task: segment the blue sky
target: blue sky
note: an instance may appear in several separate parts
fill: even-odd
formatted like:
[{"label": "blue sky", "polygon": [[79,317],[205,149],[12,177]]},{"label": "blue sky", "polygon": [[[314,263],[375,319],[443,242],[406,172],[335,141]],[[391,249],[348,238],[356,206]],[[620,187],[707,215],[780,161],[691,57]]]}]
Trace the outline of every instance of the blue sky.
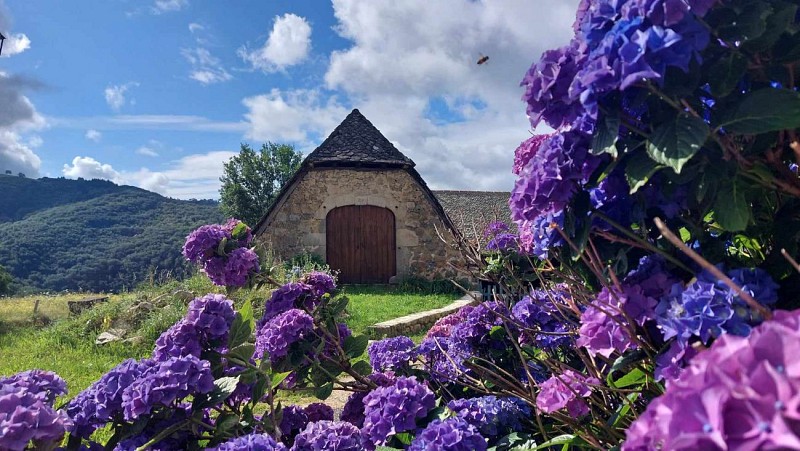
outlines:
[{"label": "blue sky", "polygon": [[[104,178],[180,198],[216,198],[222,165],[245,141],[256,147],[266,141],[291,143],[308,155],[353,108],[359,108],[400,150],[413,159],[428,184],[437,189],[509,190],[514,183],[510,171],[514,147],[531,133],[518,85],[527,68],[546,49],[568,43],[576,1],[558,0],[434,0],[235,1],[183,0],[0,0],[0,32],[7,36],[0,61],[0,117],[0,169],[30,176]],[[474,64],[481,54],[490,56],[489,65]]]}]

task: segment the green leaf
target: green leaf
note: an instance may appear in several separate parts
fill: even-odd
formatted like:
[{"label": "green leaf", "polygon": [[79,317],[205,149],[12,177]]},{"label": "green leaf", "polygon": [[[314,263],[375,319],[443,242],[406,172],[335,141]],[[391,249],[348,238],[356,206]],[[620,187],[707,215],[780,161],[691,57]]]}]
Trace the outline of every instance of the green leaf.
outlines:
[{"label": "green leaf", "polygon": [[253,355],[255,351],[255,346],[250,343],[244,343],[229,351],[226,355],[229,358],[233,359],[237,359],[243,362],[249,362]]},{"label": "green leaf", "polygon": [[407,432],[402,432],[404,433],[396,433],[394,437],[401,443],[405,445],[409,445],[413,439],[414,437],[411,433]]},{"label": "green leaf", "polygon": [[219,415],[215,422],[215,435],[229,431],[234,428],[239,424],[239,417],[233,413],[227,412]]},{"label": "green leaf", "polygon": [[553,446],[562,445],[568,445],[572,443],[576,438],[576,436],[572,434],[564,434],[558,436],[539,445],[532,449],[534,451],[548,448]]},{"label": "green leaf", "polygon": [[493,326],[489,333],[490,338],[497,340],[501,340],[507,335],[503,326]]},{"label": "green leaf", "polygon": [[703,120],[687,114],[680,114],[676,120],[661,125],[654,131],[647,144],[647,152],[650,157],[657,162],[672,168],[676,173],[680,173],[683,167],[700,149],[709,135],[709,127]]},{"label": "green leaf", "polygon": [[740,231],[745,230],[752,216],[752,208],[745,194],[745,190],[741,183],[735,180],[721,186],[717,193],[714,205],[714,218],[719,225],[726,231]]},{"label": "green leaf", "polygon": [[634,369],[625,375],[618,379],[612,382],[612,386],[618,388],[625,388],[630,386],[644,383],[647,379],[647,375],[642,371],[638,368],[634,368]]},{"label": "green leaf", "polygon": [[590,152],[595,155],[600,155],[607,152],[615,158],[618,156],[616,145],[621,121],[618,116],[608,115],[603,117],[598,121],[595,133],[594,132],[592,147]]},{"label": "green leaf", "polygon": [[333,386],[333,382],[328,382],[318,387],[314,391],[314,396],[321,400],[325,400],[332,394]]},{"label": "green leaf", "polygon": [[351,336],[346,339],[344,343],[343,349],[348,357],[355,358],[360,357],[365,351],[367,347],[369,340],[366,335],[360,335],[356,336]]},{"label": "green leaf", "polygon": [[628,352],[616,359],[611,368],[609,375],[615,371],[619,371],[634,365],[641,361],[645,360],[647,358],[647,354],[641,350],[634,350]]},{"label": "green leaf", "polygon": [[636,152],[628,159],[625,168],[625,175],[630,188],[630,193],[632,194],[645,185],[653,174],[663,167],[657,163],[644,152]]},{"label": "green leaf", "polygon": [[740,134],[756,134],[779,130],[793,129],[800,127],[800,94],[787,89],[765,88],[748,93],[737,107],[719,124],[719,128],[724,128],[726,132]]},{"label": "green leaf", "polygon": [[723,97],[729,94],[737,85],[745,73],[747,66],[747,59],[739,52],[734,53],[732,52],[710,65],[708,69],[708,79],[712,94],[718,97]]},{"label": "green leaf", "polygon": [[273,390],[277,388],[291,373],[292,372],[284,372],[282,373],[276,373],[272,375],[271,382],[272,388]]},{"label": "green leaf", "polygon": [[758,38],[746,41],[742,45],[742,49],[750,53],[754,53],[768,49],[773,46],[792,23],[794,20],[797,9],[797,5],[787,2],[773,0],[769,3],[772,8],[772,13],[766,19],[766,26],[764,31]]},{"label": "green leaf", "polygon": [[241,239],[245,237],[247,229],[248,228],[246,224],[242,222],[240,222],[231,232],[232,237],[235,239]]},{"label": "green leaf", "polygon": [[239,376],[233,377],[223,377],[214,381],[214,389],[209,393],[195,398],[195,402],[193,405],[193,409],[195,410],[216,405],[228,398],[235,390],[239,381]]},{"label": "green leaf", "polygon": [[354,371],[355,371],[359,374],[366,376],[372,374],[373,369],[368,362],[364,360],[360,360],[355,363],[352,367]]},{"label": "green leaf", "polygon": [[252,335],[254,329],[253,312],[252,305],[248,299],[236,314],[230,330],[228,342],[228,349],[233,349],[249,340]]}]

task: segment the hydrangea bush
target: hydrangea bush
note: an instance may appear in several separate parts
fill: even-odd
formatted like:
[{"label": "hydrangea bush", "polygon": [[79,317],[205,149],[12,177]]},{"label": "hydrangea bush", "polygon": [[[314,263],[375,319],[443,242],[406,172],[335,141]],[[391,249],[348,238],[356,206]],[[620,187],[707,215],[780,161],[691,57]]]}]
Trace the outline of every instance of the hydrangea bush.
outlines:
[{"label": "hydrangea bush", "polygon": [[[522,78],[523,97],[532,126],[547,124],[548,134],[535,134],[517,148],[512,171],[518,178],[508,203],[514,224],[491,223],[482,250],[460,243],[468,259],[500,285],[499,295],[438,320],[418,345],[406,336],[373,342],[352,333],[343,322],[348,299],[338,294],[334,276],[321,272],[297,275],[292,282],[275,287],[258,319],[247,301],[239,310],[227,296],[209,295],[192,300],[186,316],[159,337],[151,358],[124,361],[61,407],[66,384],[52,373],[32,371],[0,379],[0,449],[54,446],[63,438],[66,449],[96,449],[94,430],[109,428],[105,449],[405,449],[501,450],[520,449],[800,449],[798,418],[800,317],[796,311],[800,268],[795,262],[800,234],[800,182],[798,178],[800,107],[795,75],[800,55],[800,16],[796,2],[777,0],[580,0],[570,43],[545,52]],[[271,281],[251,246],[252,234],[245,224],[234,221],[201,227],[188,236],[183,255],[200,266],[213,282],[232,289]],[[283,406],[276,397],[278,389],[308,391],[324,401],[337,388],[351,393],[338,419],[325,404]]]}]

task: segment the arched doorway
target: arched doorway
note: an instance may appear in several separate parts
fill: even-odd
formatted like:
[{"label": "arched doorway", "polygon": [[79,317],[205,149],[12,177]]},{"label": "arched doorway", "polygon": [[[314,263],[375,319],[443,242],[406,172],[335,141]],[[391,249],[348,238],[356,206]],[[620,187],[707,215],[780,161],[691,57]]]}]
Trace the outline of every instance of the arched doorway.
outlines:
[{"label": "arched doorway", "polygon": [[394,276],[396,272],[395,219],[393,211],[381,207],[366,205],[351,205],[332,209],[326,216],[326,259],[331,268],[339,271],[339,282],[344,283],[388,283],[390,277]]}]

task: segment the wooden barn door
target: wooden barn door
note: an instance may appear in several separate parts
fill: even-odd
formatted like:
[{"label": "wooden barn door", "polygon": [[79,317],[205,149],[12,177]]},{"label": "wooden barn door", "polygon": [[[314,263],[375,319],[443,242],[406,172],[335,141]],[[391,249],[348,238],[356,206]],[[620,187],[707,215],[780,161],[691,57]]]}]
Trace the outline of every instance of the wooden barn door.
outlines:
[{"label": "wooden barn door", "polygon": [[390,277],[396,274],[395,220],[393,212],[385,208],[366,205],[353,205],[335,208],[326,215],[326,237],[327,263],[335,270],[339,270],[339,283],[388,283]]}]

